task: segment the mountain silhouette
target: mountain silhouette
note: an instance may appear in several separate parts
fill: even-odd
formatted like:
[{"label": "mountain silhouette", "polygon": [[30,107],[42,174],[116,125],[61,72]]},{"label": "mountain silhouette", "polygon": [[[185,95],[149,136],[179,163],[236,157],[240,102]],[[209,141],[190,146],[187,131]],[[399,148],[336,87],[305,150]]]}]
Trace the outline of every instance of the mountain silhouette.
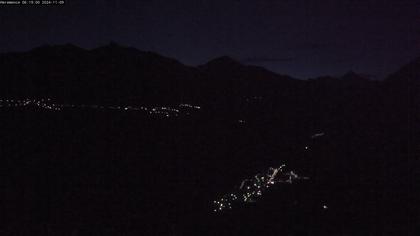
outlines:
[{"label": "mountain silhouette", "polygon": [[85,50],[68,44],[56,46],[43,46],[32,50],[26,53],[7,53],[0,56],[0,66],[4,76],[2,94],[10,96],[25,97],[38,97],[43,96],[54,97],[58,99],[92,100],[104,100],[145,99],[151,97],[164,100],[163,95],[178,97],[176,88],[188,83],[194,75],[193,70],[175,60],[161,56],[155,53],[142,51],[135,49],[111,44],[91,50]]},{"label": "mountain silhouette", "polygon": [[[128,99],[140,101],[156,100],[169,101],[190,99],[195,100],[205,100],[232,95],[239,96],[253,96],[258,94],[262,95],[292,97],[298,95],[303,97],[307,89],[315,85],[319,89],[328,90],[344,88],[351,89],[369,87],[374,83],[353,72],[347,73],[340,78],[327,77],[303,81],[284,75],[280,75],[258,66],[244,65],[232,58],[225,56],[214,59],[203,65],[196,67],[187,66],[173,59],[162,56],[158,54],[110,43],[110,44],[90,50],[83,49],[71,44],[59,45],[46,45],[21,53],[4,53],[0,55],[0,68],[4,77],[0,91],[5,96],[29,97],[38,96],[48,96],[60,99],[95,100],[121,100]],[[418,76],[419,58],[390,76],[386,81],[391,81],[400,78],[410,79]]]},{"label": "mountain silhouette", "polygon": [[387,80],[397,80],[401,79],[406,80],[413,80],[416,84],[420,79],[420,57],[413,60],[407,64],[403,66],[398,70],[387,77]]}]

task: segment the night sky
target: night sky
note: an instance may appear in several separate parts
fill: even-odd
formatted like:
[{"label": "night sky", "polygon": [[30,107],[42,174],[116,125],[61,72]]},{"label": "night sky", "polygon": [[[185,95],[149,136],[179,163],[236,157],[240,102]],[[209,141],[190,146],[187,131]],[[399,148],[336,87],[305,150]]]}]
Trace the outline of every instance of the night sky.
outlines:
[{"label": "night sky", "polygon": [[290,0],[133,0],[122,1],[112,0],[67,1],[65,6],[46,7],[0,6],[0,52],[21,51],[45,44],[57,44],[70,43],[87,48],[94,48],[114,41],[122,45],[158,52],[163,55],[175,58],[188,65],[202,64],[213,58],[228,55],[245,63],[260,65],[279,73],[292,75],[301,79],[323,75],[340,75],[351,70],[379,79],[420,55],[420,0],[359,1],[353,0],[308,1]]}]

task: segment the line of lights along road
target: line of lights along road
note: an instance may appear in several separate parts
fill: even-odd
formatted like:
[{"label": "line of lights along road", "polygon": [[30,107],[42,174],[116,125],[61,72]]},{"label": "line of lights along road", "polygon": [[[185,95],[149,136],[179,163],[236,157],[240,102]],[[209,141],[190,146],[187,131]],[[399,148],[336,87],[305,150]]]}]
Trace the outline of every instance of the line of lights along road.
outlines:
[{"label": "line of lights along road", "polygon": [[63,104],[57,103],[48,98],[44,99],[0,99],[0,108],[25,107],[34,107],[47,110],[56,111],[60,111],[64,109],[78,109],[76,108],[85,109],[110,110],[131,111],[143,112],[150,115],[158,115],[164,117],[176,117],[180,115],[190,115],[190,112],[194,110],[199,110],[202,108],[200,106],[182,103],[175,107],[163,106],[155,106],[151,107],[145,106],[133,106],[109,105],[111,106],[84,104]]}]

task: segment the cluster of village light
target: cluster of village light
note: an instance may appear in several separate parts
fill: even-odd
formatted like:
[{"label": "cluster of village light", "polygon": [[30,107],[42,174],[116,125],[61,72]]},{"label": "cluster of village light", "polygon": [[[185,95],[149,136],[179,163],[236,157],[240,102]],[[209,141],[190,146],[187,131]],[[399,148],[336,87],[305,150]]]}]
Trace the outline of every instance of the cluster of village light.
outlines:
[{"label": "cluster of village light", "polygon": [[0,99],[0,107],[18,107],[33,106],[48,110],[57,110],[55,111],[61,110],[59,106],[58,105],[51,102],[51,99],[47,98],[48,99],[21,99],[23,100],[15,99]]},{"label": "cluster of village light", "polygon": [[277,168],[270,167],[265,173],[259,173],[252,178],[243,180],[240,185],[240,186],[236,188],[230,193],[223,195],[220,199],[213,201],[214,207],[213,212],[220,212],[232,209],[234,206],[239,204],[256,202],[258,198],[264,194],[269,188],[277,184],[283,183],[284,184],[291,184],[298,180],[306,180],[310,178],[301,176],[300,176],[293,171],[285,171],[284,169],[286,165],[283,164]]},{"label": "cluster of village light", "polygon": [[190,111],[202,109],[198,106],[184,103],[178,105],[177,107],[161,106],[148,107],[144,106],[120,106],[116,105],[112,106],[97,105],[77,104],[62,104],[53,102],[51,99],[47,98],[45,99],[0,99],[0,108],[13,107],[35,107],[43,109],[56,111],[60,111],[64,109],[79,108],[88,109],[109,110],[132,111],[138,111],[143,112],[150,115],[156,115],[164,117],[176,117],[183,114],[190,115]]},{"label": "cluster of village light", "polygon": [[201,109],[201,107],[199,106],[188,104],[183,103],[179,105],[179,107],[183,107],[195,109]]},{"label": "cluster of village light", "polygon": [[[213,209],[214,212],[220,212],[232,209],[234,207],[240,204],[256,202],[269,188],[277,184],[291,184],[298,180],[306,180],[310,178],[306,177],[300,176],[292,170],[288,171],[285,171],[286,164],[283,164],[276,168],[271,167],[265,172],[259,173],[252,178],[243,180],[240,185],[236,188],[230,193],[224,195],[217,200],[213,201],[214,208]],[[310,138],[315,139],[320,138],[326,134],[323,132],[319,132],[311,135]],[[324,210],[328,209],[328,205],[321,205]],[[304,146],[304,150],[308,151],[310,146]],[[240,123],[246,123],[242,120],[239,120]]]}]

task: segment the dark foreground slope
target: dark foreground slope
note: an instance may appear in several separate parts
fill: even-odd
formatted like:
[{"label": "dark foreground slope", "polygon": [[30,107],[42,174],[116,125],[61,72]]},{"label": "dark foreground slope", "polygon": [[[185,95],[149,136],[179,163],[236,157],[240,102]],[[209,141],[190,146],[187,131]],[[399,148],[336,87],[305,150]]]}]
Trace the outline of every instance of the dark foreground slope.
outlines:
[{"label": "dark foreground slope", "polygon": [[[66,45],[39,48],[25,53],[0,55],[2,98],[49,97],[58,103],[119,105],[160,105],[175,106],[181,103],[196,104],[202,109],[188,111],[189,115],[172,117],[154,116],[132,110],[64,109],[57,111],[31,106],[18,107],[8,106],[0,108],[1,150],[1,213],[0,234],[7,235],[284,235],[417,235],[419,187],[415,180],[419,173],[418,154],[419,127],[418,118],[418,88],[419,68],[414,61],[382,82],[372,82],[350,72],[341,78],[327,77],[301,81],[272,73],[260,67],[244,66],[227,57],[218,58],[200,67],[187,67],[173,60],[151,53],[113,45],[91,50]],[[214,213],[212,201],[229,192],[244,179],[283,163],[299,174],[309,177],[306,181],[277,185],[255,202],[242,205],[229,211]]]}]

